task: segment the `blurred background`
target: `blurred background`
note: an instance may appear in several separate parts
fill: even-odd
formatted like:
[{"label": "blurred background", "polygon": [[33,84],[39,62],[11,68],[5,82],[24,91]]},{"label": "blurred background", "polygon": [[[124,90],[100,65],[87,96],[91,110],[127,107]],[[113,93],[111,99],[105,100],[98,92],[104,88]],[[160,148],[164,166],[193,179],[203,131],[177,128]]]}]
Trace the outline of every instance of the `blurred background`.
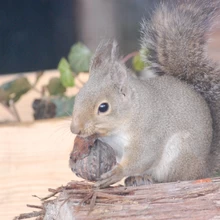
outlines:
[{"label": "blurred background", "polygon": [[[143,17],[148,18],[159,0],[18,0],[8,0],[0,2],[0,219],[9,220],[20,213],[32,211],[25,204],[41,205],[40,200],[32,195],[43,197],[48,194],[48,188],[56,188],[76,178],[68,167],[69,154],[72,149],[75,136],[70,132],[70,118],[75,95],[87,80],[88,76],[88,68],[78,72],[70,68],[68,62],[70,49],[72,45],[80,41],[93,52],[102,38],[115,38],[119,43],[122,56],[139,49],[139,34],[140,23]],[[220,62],[220,28],[216,28],[212,36],[212,40],[209,45],[209,56]],[[64,89],[60,69],[64,69],[65,74],[68,73],[67,81],[73,81],[73,85],[67,85]],[[86,57],[90,59],[90,52],[82,46],[77,46]],[[56,70],[62,56],[68,59],[63,59],[63,68]],[[41,113],[39,120],[35,121],[35,113]],[[42,118],[58,117],[62,118],[42,120]],[[66,114],[67,118],[63,118],[61,112]],[[74,55],[79,54],[79,50],[75,50]],[[79,62],[75,59],[75,63],[76,67]],[[41,104],[36,107],[36,101]]]},{"label": "blurred background", "polygon": [[78,41],[82,42],[86,45],[93,51],[102,38],[117,38],[123,55],[138,49],[139,29],[139,25],[142,18],[149,16],[149,12],[160,0],[110,0],[106,1],[102,0],[44,0],[9,0],[0,2],[0,74],[11,73],[26,72],[49,69],[56,69],[60,58],[67,55],[71,46]]}]

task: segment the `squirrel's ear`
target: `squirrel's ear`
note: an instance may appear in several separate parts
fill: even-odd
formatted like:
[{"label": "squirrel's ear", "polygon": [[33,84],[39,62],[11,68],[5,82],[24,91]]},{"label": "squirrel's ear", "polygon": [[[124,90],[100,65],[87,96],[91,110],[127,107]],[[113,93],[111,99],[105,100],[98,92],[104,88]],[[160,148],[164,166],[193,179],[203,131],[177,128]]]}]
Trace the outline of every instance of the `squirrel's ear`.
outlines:
[{"label": "squirrel's ear", "polygon": [[112,41],[108,40],[110,41],[102,41],[99,45],[95,52],[93,57],[91,61],[90,67],[90,71],[98,68],[108,63],[116,61],[119,57],[118,49],[118,45],[116,41]]},{"label": "squirrel's ear", "polygon": [[128,84],[127,82],[128,78],[128,74],[127,69],[124,64],[117,62],[114,65],[114,67],[111,72],[111,78],[113,82],[119,90],[119,92],[123,94],[125,96],[127,94],[128,90]]}]

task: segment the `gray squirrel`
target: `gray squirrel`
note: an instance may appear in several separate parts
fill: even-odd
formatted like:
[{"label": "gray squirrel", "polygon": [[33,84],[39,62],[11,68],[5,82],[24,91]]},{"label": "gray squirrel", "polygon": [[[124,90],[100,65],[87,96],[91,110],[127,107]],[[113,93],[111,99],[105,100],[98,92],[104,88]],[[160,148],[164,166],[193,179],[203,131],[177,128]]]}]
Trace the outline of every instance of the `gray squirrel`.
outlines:
[{"label": "gray squirrel", "polygon": [[100,140],[109,144],[115,151],[117,159],[117,165],[110,171],[102,175],[100,179],[95,185],[102,188],[117,182],[126,176],[125,185],[142,185],[151,182],[165,182],[197,179],[214,175],[220,166],[220,70],[217,64],[209,59],[206,52],[208,37],[220,7],[220,2],[216,0],[184,0],[180,1],[170,1],[166,3],[161,3],[155,11],[149,21],[143,21],[141,31],[141,49],[149,52],[142,57],[148,66],[144,72],[144,76],[139,77],[132,73],[119,59],[118,47],[115,41],[102,42],[96,50],[90,66],[90,76],[88,81],[76,96],[71,126],[71,132],[85,137],[96,134]]}]

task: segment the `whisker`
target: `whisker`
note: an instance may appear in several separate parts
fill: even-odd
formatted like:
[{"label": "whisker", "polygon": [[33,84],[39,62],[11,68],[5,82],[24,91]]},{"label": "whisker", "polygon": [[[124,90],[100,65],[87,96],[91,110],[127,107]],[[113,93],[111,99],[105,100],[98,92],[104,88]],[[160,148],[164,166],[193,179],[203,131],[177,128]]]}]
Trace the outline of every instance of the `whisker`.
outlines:
[{"label": "whisker", "polygon": [[70,130],[70,121],[66,121],[68,120],[64,121],[63,121],[56,125],[56,126],[50,135],[49,139],[50,138],[51,138],[55,140],[56,141],[57,141],[64,138],[68,138],[68,139],[73,137],[73,135]]},{"label": "whisker", "polygon": [[62,116],[64,117],[59,117],[59,119],[61,119],[65,121],[69,121],[68,122],[72,120],[72,116],[68,117],[66,116]]},{"label": "whisker", "polygon": [[67,112],[69,111],[64,111],[65,113],[66,114],[70,117],[72,117],[72,113]]}]

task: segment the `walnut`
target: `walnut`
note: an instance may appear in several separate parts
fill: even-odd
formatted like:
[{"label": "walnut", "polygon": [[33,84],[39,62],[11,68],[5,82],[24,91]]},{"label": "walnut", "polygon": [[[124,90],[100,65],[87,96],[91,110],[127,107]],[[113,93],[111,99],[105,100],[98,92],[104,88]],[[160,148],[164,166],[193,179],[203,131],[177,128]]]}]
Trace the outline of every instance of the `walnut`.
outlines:
[{"label": "walnut", "polygon": [[75,139],[73,149],[70,155],[69,165],[71,169],[76,175],[81,177],[86,180],[91,181],[97,181],[103,173],[105,173],[111,170],[116,164],[116,158],[115,153],[112,147],[96,138],[96,136],[91,136],[87,138],[83,138],[78,136]]}]

